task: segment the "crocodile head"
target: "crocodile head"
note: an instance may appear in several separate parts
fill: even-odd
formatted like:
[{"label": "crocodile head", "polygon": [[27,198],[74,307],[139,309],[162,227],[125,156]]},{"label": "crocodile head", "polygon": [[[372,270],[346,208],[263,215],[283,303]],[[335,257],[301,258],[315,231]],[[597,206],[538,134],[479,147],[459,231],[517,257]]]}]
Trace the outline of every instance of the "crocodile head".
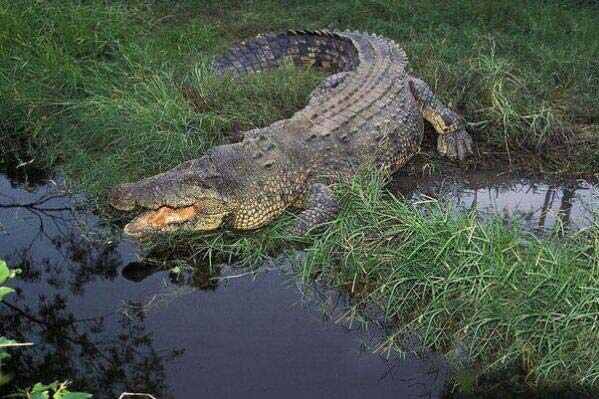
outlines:
[{"label": "crocodile head", "polygon": [[223,219],[232,212],[232,202],[227,193],[227,185],[221,176],[209,167],[207,159],[201,158],[196,160],[188,161],[169,171],[142,180],[134,183],[128,183],[117,186],[110,192],[110,203],[115,209],[130,211],[140,208],[147,209],[125,226],[125,233],[136,237],[182,229],[204,231],[213,230],[217,228],[223,223]]}]

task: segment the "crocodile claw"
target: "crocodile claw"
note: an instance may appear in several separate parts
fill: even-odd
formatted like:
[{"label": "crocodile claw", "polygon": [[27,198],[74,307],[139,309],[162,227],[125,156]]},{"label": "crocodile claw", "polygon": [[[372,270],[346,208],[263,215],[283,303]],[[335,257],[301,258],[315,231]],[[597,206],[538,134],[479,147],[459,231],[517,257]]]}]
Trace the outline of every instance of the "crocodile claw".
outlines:
[{"label": "crocodile claw", "polygon": [[451,159],[456,160],[454,159],[464,160],[467,156],[472,154],[472,139],[468,132],[464,129],[461,129],[454,132],[438,135],[437,149],[440,154],[446,156]]}]

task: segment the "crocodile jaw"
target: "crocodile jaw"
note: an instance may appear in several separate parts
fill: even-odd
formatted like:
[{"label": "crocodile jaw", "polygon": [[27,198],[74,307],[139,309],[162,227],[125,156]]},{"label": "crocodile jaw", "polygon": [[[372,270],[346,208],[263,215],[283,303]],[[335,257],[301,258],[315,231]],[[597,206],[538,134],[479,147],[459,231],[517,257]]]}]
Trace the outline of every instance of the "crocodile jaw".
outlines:
[{"label": "crocodile jaw", "polygon": [[125,226],[124,231],[127,234],[133,236],[141,236],[153,232],[165,231],[169,226],[182,224],[195,218],[198,213],[198,209],[194,205],[178,208],[172,208],[165,206],[161,207],[154,211],[147,211],[138,216]]},{"label": "crocodile jaw", "polygon": [[208,215],[202,214],[196,206],[192,206],[179,208],[171,208],[164,206],[155,211],[146,211],[134,219],[124,227],[125,234],[134,237],[140,237],[158,233],[172,232],[177,230],[200,231],[211,231],[220,227],[223,223],[224,219],[228,214],[228,212]]}]

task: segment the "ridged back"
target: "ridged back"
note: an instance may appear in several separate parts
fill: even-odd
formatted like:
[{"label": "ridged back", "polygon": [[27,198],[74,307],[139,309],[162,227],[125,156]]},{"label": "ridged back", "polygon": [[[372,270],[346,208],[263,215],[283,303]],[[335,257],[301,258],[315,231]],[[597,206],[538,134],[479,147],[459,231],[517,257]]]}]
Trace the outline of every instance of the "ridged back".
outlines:
[{"label": "ridged back", "polygon": [[372,159],[381,164],[399,168],[415,151],[422,137],[422,119],[407,85],[407,56],[395,41],[375,35],[359,32],[291,31],[280,34],[269,34],[239,43],[213,62],[215,70],[222,73],[245,74],[274,68],[288,58],[299,64],[309,65],[335,73],[346,72],[337,84],[313,92],[308,104],[289,119],[278,122],[245,135],[240,147],[254,162],[253,166],[261,171],[249,175],[280,176],[287,173],[290,180],[302,181],[314,175],[351,173],[355,166]]},{"label": "ridged back", "polygon": [[272,69],[278,66],[285,60],[292,60],[295,64],[310,66],[332,73],[354,70],[359,65],[359,56],[358,51],[351,39],[336,33],[327,31],[289,31],[284,33],[260,35],[255,38],[241,42],[230,48],[221,56],[215,59],[213,65],[214,70],[220,73],[244,74]]}]

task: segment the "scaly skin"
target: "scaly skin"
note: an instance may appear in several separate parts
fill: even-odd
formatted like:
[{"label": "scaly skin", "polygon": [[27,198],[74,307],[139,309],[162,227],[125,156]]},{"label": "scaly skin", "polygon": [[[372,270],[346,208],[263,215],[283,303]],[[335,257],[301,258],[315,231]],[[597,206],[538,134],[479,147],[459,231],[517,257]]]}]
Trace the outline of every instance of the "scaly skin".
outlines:
[{"label": "scaly skin", "polygon": [[212,230],[224,224],[239,230],[256,229],[270,222],[289,207],[303,208],[294,232],[302,234],[317,225],[331,220],[337,212],[337,205],[327,185],[340,177],[351,176],[359,166],[371,162],[392,172],[404,165],[419,149],[423,133],[423,118],[431,123],[439,134],[438,150],[451,158],[463,159],[471,150],[471,139],[458,115],[444,106],[424,82],[409,75],[405,52],[393,41],[373,35],[351,32],[336,33],[323,31],[309,32],[290,31],[282,34],[261,36],[235,46],[213,62],[215,73],[240,75],[268,70],[289,59],[298,64],[309,65],[332,73],[311,95],[308,105],[288,119],[276,122],[270,126],[245,132],[240,143],[215,147],[202,157],[185,163],[167,172],[138,182],[118,186],[111,192],[111,204],[118,209],[131,210],[138,206],[151,209],[135,219],[124,228],[126,233],[136,236],[179,229]]}]

